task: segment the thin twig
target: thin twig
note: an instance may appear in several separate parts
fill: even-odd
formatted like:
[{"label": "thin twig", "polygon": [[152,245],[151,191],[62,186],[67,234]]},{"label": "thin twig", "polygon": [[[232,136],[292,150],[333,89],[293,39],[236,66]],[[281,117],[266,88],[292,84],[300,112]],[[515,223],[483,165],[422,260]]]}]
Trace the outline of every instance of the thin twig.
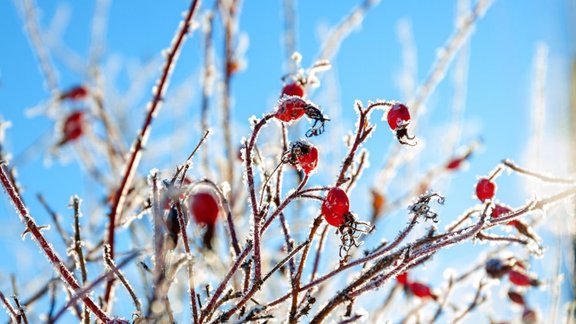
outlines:
[{"label": "thin twig", "polygon": [[246,247],[238,256],[225,277],[221,280],[218,287],[212,296],[209,302],[206,307],[202,312],[200,319],[201,324],[206,320],[210,319],[211,314],[212,315],[217,303],[216,303],[221,294],[222,295],[226,286],[234,274],[238,269],[244,261],[250,250],[251,244],[249,241]]},{"label": "thin twig", "polygon": [[[66,311],[71,305],[75,304],[78,300],[88,298],[87,296],[92,292],[94,288],[102,283],[107,279],[114,275],[113,269],[105,272],[95,279],[87,286],[77,289],[67,302],[53,318],[53,321],[56,322]],[[125,259],[118,263],[117,268],[121,269],[134,259],[140,254],[136,252],[126,257]],[[109,323],[110,319],[106,319],[105,323]]]},{"label": "thin twig", "polygon": [[25,24],[25,27],[29,35],[32,47],[37,57],[40,69],[45,80],[47,89],[52,95],[56,95],[58,92],[58,78],[56,69],[50,57],[47,47],[42,38],[41,30],[38,24],[38,19],[35,5],[32,0],[25,0],[23,3],[23,12]]},{"label": "thin twig", "polygon": [[538,173],[533,171],[522,168],[517,165],[509,159],[502,160],[503,165],[516,172],[525,175],[530,176],[545,182],[561,184],[576,184],[576,179],[567,178],[561,178]]},{"label": "thin twig", "polygon": [[279,262],[262,278],[262,283],[263,283],[276,271],[280,268],[287,262],[293,258],[300,250],[310,243],[309,241],[305,241],[290,252],[284,259]]},{"label": "thin twig", "polygon": [[11,317],[13,322],[16,323],[18,323],[18,315],[16,311],[2,292],[0,290],[0,299],[9,316]]},{"label": "thin twig", "polygon": [[[180,24],[175,36],[172,44],[166,55],[166,60],[162,69],[162,73],[158,82],[153,91],[153,97],[148,106],[148,112],[140,131],[132,146],[131,155],[125,167],[120,185],[115,194],[114,199],[109,217],[108,236],[107,241],[111,248],[110,253],[111,258],[114,259],[115,244],[114,243],[116,224],[116,220],[121,216],[128,191],[131,185],[142,155],[142,149],[146,144],[149,137],[152,122],[158,111],[161,106],[162,100],[168,84],[170,73],[174,67],[178,56],[179,51],[189,31],[192,18],[197,8],[199,0],[192,0],[190,6],[184,19]],[[107,308],[111,296],[113,285],[113,280],[110,280],[106,286],[103,299]]]},{"label": "thin twig", "polygon": [[460,321],[473,310],[481,304],[486,300],[486,297],[481,295],[481,293],[486,284],[487,283],[483,281],[485,280],[481,280],[478,285],[475,295],[472,302],[470,304],[462,313],[455,317],[453,321],[451,322],[454,324],[458,323]]},{"label": "thin twig", "polygon": [[60,236],[65,246],[69,245],[68,244],[67,237],[68,237],[68,233],[66,233],[62,226],[60,222],[60,219],[58,215],[48,204],[41,193],[37,193],[37,198],[40,203],[51,217],[56,229]]},{"label": "thin twig", "polygon": [[[25,225],[27,230],[32,236],[41,249],[46,255],[60,277],[72,291],[80,290],[80,286],[72,274],[58,256],[41,232],[41,230],[37,225],[11,183],[5,170],[3,161],[0,161],[0,181],[10,199],[13,203],[22,220]],[[83,296],[82,299],[84,303],[101,321],[106,322],[110,319],[101,308],[96,305],[89,296]]]},{"label": "thin twig", "polygon": [[[86,261],[83,254],[82,245],[83,245],[80,233],[80,226],[79,219],[81,215],[80,210],[80,200],[78,196],[72,196],[72,205],[74,212],[74,248],[81,272],[82,285],[85,285],[87,281],[87,276]],[[90,321],[90,316],[87,308],[85,304],[84,308],[82,318],[83,323],[88,324]]]},{"label": "thin twig", "polygon": [[110,257],[109,253],[110,249],[109,245],[105,244],[104,247],[104,260],[107,267],[112,270],[115,275],[122,283],[126,289],[132,299],[134,304],[137,311],[136,316],[142,316],[142,310],[141,303],[139,299],[134,290],[126,278]]},{"label": "thin twig", "polygon": [[184,247],[186,254],[186,261],[188,272],[188,282],[189,288],[190,300],[194,323],[197,324],[199,319],[196,297],[194,280],[194,276],[192,260],[192,256],[189,244],[187,232],[186,230],[187,226],[181,202],[177,200],[176,206],[178,213],[178,220],[180,227],[181,234]]}]

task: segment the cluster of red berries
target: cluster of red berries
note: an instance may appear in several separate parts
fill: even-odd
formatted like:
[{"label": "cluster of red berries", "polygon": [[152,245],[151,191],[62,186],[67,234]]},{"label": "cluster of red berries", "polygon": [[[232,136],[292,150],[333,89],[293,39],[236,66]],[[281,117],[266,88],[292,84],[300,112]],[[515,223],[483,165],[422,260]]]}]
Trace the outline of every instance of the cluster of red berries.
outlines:
[{"label": "cluster of red berries", "polygon": [[[534,276],[528,273],[525,264],[512,257],[505,259],[495,258],[487,260],[485,264],[485,270],[488,276],[492,278],[499,279],[507,275],[510,282],[518,288],[523,289],[531,287],[537,287],[541,285],[541,282]],[[527,303],[522,292],[515,289],[510,289],[507,294],[509,299],[514,303],[523,307],[522,320],[525,323],[535,323],[537,318],[537,314]]]},{"label": "cluster of red berries", "polygon": [[429,286],[421,282],[415,281],[410,280],[409,277],[408,272],[403,272],[396,277],[397,282],[401,285],[408,294],[424,299],[431,298],[429,299],[437,300],[438,297],[432,290]]},{"label": "cluster of red berries", "polygon": [[499,279],[507,275],[510,282],[515,285],[521,287],[537,287],[542,283],[537,278],[527,272],[526,266],[521,262],[513,258],[502,259],[496,258],[487,260],[485,264],[485,270],[488,276],[495,279]]},{"label": "cluster of red berries", "polygon": [[[495,195],[497,187],[493,179],[499,174],[497,172],[489,178],[480,178],[475,188],[476,196],[481,202],[491,201],[495,201]],[[520,220],[512,220],[506,223],[507,225],[515,227],[518,232],[523,235],[537,242],[539,241],[539,239],[531,227]],[[490,214],[491,218],[495,219],[504,215],[512,212],[512,209],[505,205],[499,203],[495,203]]]}]

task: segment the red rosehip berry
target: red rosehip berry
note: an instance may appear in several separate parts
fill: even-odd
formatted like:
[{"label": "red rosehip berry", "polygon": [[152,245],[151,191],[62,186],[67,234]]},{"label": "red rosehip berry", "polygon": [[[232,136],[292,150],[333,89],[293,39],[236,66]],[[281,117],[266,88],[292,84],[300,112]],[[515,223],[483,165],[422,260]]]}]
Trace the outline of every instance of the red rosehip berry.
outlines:
[{"label": "red rosehip berry", "polygon": [[[497,218],[512,211],[512,209],[506,206],[498,204],[496,204],[492,210],[491,215],[492,218]],[[506,224],[511,226],[515,226],[518,222],[517,220],[513,220],[511,221],[506,223]]]},{"label": "red rosehip berry", "polygon": [[457,158],[452,160],[448,163],[447,162],[446,169],[451,170],[455,170],[459,169],[463,162],[465,162],[465,159],[461,158]]},{"label": "red rosehip berry", "polygon": [[403,104],[397,103],[392,106],[388,112],[387,116],[387,120],[390,127],[393,131],[395,131],[400,128],[405,126],[410,122],[411,118],[408,108]]},{"label": "red rosehip berry", "polygon": [[305,174],[309,174],[317,167],[318,159],[318,149],[306,141],[302,140],[298,140],[298,141],[291,143],[289,150],[285,152],[282,158],[282,163],[288,163],[295,166],[297,165],[299,169],[303,170]]},{"label": "red rosehip berry", "polygon": [[408,272],[404,272],[396,276],[396,279],[398,283],[405,286],[409,283]]},{"label": "red rosehip berry", "polygon": [[329,224],[336,227],[339,227],[345,223],[345,214],[349,212],[349,199],[345,191],[339,188],[335,187],[329,190],[326,197],[322,203],[321,207],[321,211],[324,217]]},{"label": "red rosehip berry", "polygon": [[304,97],[305,90],[303,86],[299,83],[297,82],[293,82],[295,83],[289,83],[283,86],[281,96],[287,95],[288,96],[293,96]]},{"label": "red rosehip berry", "polygon": [[312,105],[309,102],[297,96],[285,96],[280,99],[277,110],[275,114],[275,118],[285,122],[290,122],[298,119],[305,115],[307,107]]},{"label": "red rosehip berry", "polygon": [[87,88],[81,85],[79,85],[71,88],[61,94],[60,93],[59,99],[62,100],[68,100],[75,101],[83,99],[87,96],[88,92]]},{"label": "red rosehip berry", "polygon": [[387,121],[391,130],[395,132],[398,140],[400,144],[415,145],[415,143],[409,141],[414,140],[414,136],[411,137],[408,135],[407,128],[411,120],[411,117],[409,112],[408,107],[400,103],[395,103],[390,109],[387,114]]},{"label": "red rosehip berry", "polygon": [[516,270],[512,270],[508,272],[508,277],[510,281],[510,282],[518,286],[526,287],[529,286],[533,286],[535,287],[540,285],[540,281],[537,279],[532,277],[525,273],[521,271]]},{"label": "red rosehip berry", "polygon": [[208,192],[199,192],[191,196],[190,205],[190,209],[195,220],[199,224],[206,225],[213,228],[216,223],[219,212],[219,206],[215,196]]},{"label": "red rosehip berry", "polygon": [[528,324],[537,323],[538,321],[538,316],[536,312],[534,310],[527,307],[523,310],[523,311],[521,319],[522,319],[522,323]]},{"label": "red rosehip berry", "polygon": [[507,296],[508,294],[508,298],[513,302],[520,305],[525,305],[525,300],[523,296],[523,295],[516,291],[512,290],[509,290]]},{"label": "red rosehip berry", "polygon": [[284,122],[291,122],[297,120],[305,115],[313,121],[312,127],[306,132],[306,136],[309,137],[316,136],[322,134],[324,131],[325,122],[330,120],[324,116],[320,109],[310,102],[298,96],[282,96],[277,105],[277,109],[274,117]]},{"label": "red rosehip berry", "polygon": [[308,151],[307,153],[298,156],[297,158],[300,166],[304,172],[307,176],[311,172],[315,170],[318,162],[318,151],[316,147],[312,146],[311,146]]},{"label": "red rosehip berry", "polygon": [[78,111],[74,111],[67,116],[62,126],[62,138],[58,145],[62,145],[70,141],[76,140],[83,134],[84,130],[84,112],[76,110]]},{"label": "red rosehip berry", "polygon": [[409,282],[407,285],[408,290],[415,296],[421,298],[429,298],[436,299],[437,297],[432,291],[430,287],[428,285],[418,282]]},{"label": "red rosehip berry", "polygon": [[496,188],[496,184],[489,179],[485,178],[481,178],[483,179],[480,179],[476,186],[476,195],[479,200],[483,202],[487,200],[489,200],[493,199],[495,194]]}]

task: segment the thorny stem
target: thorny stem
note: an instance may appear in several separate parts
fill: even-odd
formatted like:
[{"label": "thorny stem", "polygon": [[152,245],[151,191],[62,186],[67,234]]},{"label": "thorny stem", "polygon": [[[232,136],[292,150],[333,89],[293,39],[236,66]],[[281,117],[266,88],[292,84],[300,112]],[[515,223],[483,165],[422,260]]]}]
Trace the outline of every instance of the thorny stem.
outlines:
[{"label": "thorny stem", "polygon": [[363,150],[360,154],[358,163],[356,169],[354,170],[345,190],[347,192],[351,190],[355,183],[361,175],[362,171],[363,171],[365,162],[367,157],[367,151]]},{"label": "thorny stem", "polygon": [[[282,202],[272,214],[272,215],[267,218],[262,227],[262,233],[268,228],[277,215],[281,213],[288,204],[298,196],[302,188],[304,187],[308,180],[307,174],[302,180],[297,188]],[[226,320],[245,305],[259,289],[262,282],[255,279],[252,287],[234,307],[220,317],[220,320]],[[249,251],[253,246],[249,245],[244,249]],[[254,257],[255,259],[259,257],[254,249]],[[309,248],[309,245],[305,246]]]},{"label": "thorny stem", "polygon": [[[86,262],[83,254],[79,220],[80,216],[80,200],[78,196],[73,196],[72,201],[72,205],[74,212],[74,250],[76,254],[81,272],[82,285],[85,285],[87,281],[87,275]],[[83,311],[82,319],[84,323],[90,323],[90,318],[89,313],[86,304]]]},{"label": "thorny stem", "polygon": [[205,130],[205,132],[196,146],[190,154],[186,160],[184,164],[182,173],[181,177],[181,181],[183,184],[186,177],[186,174],[191,164],[192,159],[198,150],[204,142],[209,134],[210,134],[210,130]]},{"label": "thorny stem", "polygon": [[[473,237],[481,230],[485,222],[487,216],[485,211],[477,224],[468,227],[447,238],[441,238],[426,244],[419,248],[415,248],[410,245],[396,253],[404,256],[402,261],[392,269],[379,275],[377,274],[386,269],[396,258],[383,257],[373,266],[367,270],[357,279],[340,292],[312,319],[311,323],[318,323],[323,320],[335,308],[342,303],[351,298],[355,298],[367,291],[375,289],[379,287],[390,278],[406,270],[412,264],[416,263],[423,258],[427,258],[439,250]],[[357,288],[363,284],[363,287]],[[366,283],[369,279],[371,281]]]},{"label": "thorny stem", "polygon": [[[169,81],[169,77],[177,59],[179,51],[189,31],[192,18],[198,6],[199,0],[192,0],[188,11],[185,18],[181,23],[177,31],[171,47],[167,53],[161,76],[156,87],[151,101],[148,106],[148,112],[140,131],[131,148],[131,154],[126,165],[120,185],[115,194],[109,217],[108,236],[107,242],[110,246],[110,257],[114,259],[115,244],[114,243],[116,223],[117,218],[121,216],[128,191],[142,156],[142,150],[148,139],[152,122],[162,104],[162,99]],[[107,283],[104,294],[104,304],[108,309],[114,281],[111,277]]]},{"label": "thorny stem", "polygon": [[[67,285],[70,290],[75,291],[79,290],[80,286],[72,274],[58,256],[41,232],[41,231],[32,217],[9,179],[4,167],[4,162],[0,160],[0,181],[10,199],[13,203],[17,211],[20,215],[22,221],[25,225],[27,230],[32,236],[36,242],[46,255],[60,277]],[[90,297],[84,296],[82,299],[85,305],[103,322],[107,322],[109,318],[103,310],[94,303]]]},{"label": "thorny stem", "polygon": [[[297,319],[298,294],[300,287],[300,280],[302,275],[309,250],[311,244],[305,245],[305,247],[301,257],[299,266],[295,275],[294,276],[292,286],[292,300],[289,321],[291,323],[296,323]],[[315,218],[312,226],[308,235],[308,241],[312,242],[315,234],[323,219],[322,215],[320,215]]]},{"label": "thorny stem", "polygon": [[184,217],[184,214],[181,202],[177,200],[176,205],[178,216],[178,220],[182,237],[184,247],[186,254],[186,261],[188,273],[188,280],[190,299],[194,323],[197,324],[199,319],[196,297],[194,279],[194,275],[192,261],[192,255],[190,249],[186,228],[187,227],[187,223]]},{"label": "thorny stem", "polygon": [[448,302],[448,297],[452,291],[453,288],[455,283],[455,280],[453,276],[451,276],[448,281],[448,285],[444,292],[442,294],[442,300],[439,304],[437,309],[434,315],[431,320],[431,322],[436,322],[440,316],[444,311]]},{"label": "thorny stem", "polygon": [[16,307],[18,310],[18,315],[19,319],[18,323],[22,322],[24,324],[29,324],[28,318],[27,318],[24,307],[23,308],[19,300],[19,299],[16,294],[13,296],[12,297],[16,305]]},{"label": "thorny stem", "polygon": [[293,258],[299,251],[310,243],[309,241],[306,241],[301,244],[295,248],[282,260],[275,265],[262,279],[262,283],[263,283],[276,271],[280,268],[287,262]]},{"label": "thorny stem", "polygon": [[224,59],[225,57],[222,102],[222,118],[221,123],[224,135],[224,142],[228,160],[226,166],[226,177],[231,187],[232,197],[235,193],[233,186],[234,184],[234,161],[235,151],[232,143],[231,120],[231,105],[230,101],[231,83],[231,77],[236,71],[238,62],[235,61],[233,43],[234,31],[234,25],[236,21],[237,8],[239,1],[235,0],[231,1],[226,1],[218,0],[218,7],[219,5],[224,28]]},{"label": "thorny stem", "polygon": [[213,294],[209,302],[206,306],[202,313],[200,318],[200,322],[203,323],[210,318],[215,308],[217,300],[224,291],[228,283],[241,265],[248,254],[250,250],[251,244],[249,241],[248,244],[244,250],[237,257],[235,262],[220,283],[220,284],[216,290]]},{"label": "thorny stem", "polygon": [[67,237],[68,235],[62,227],[58,214],[50,207],[44,198],[42,194],[38,193],[37,198],[40,203],[51,217],[54,224],[56,228],[56,230],[59,234],[65,246],[69,245],[68,244]]},{"label": "thorny stem", "polygon": [[[212,45],[213,29],[213,20],[214,15],[213,11],[208,11],[206,19],[206,25],[204,41],[204,67],[202,83],[201,113],[201,127],[202,131],[207,132],[208,130],[208,113],[210,106],[210,95],[212,87],[214,71],[213,61],[212,57],[213,53]],[[202,155],[202,165],[205,169],[207,175],[209,171],[208,149],[204,149]]]},{"label": "thorny stem", "polygon": [[559,178],[542,174],[525,169],[518,166],[512,161],[508,159],[502,161],[503,165],[516,172],[522,174],[533,177],[540,180],[544,182],[563,184],[575,184],[576,180],[574,179]]},{"label": "thorny stem", "polygon": [[315,279],[319,267],[321,254],[324,247],[324,243],[327,232],[328,232],[329,226],[330,225],[326,224],[323,229],[320,236],[319,242],[317,248],[316,255],[314,261],[312,272],[310,277],[310,281],[312,281]]},{"label": "thorny stem", "polygon": [[[402,242],[409,233],[414,227],[417,223],[417,217],[414,217],[411,222],[397,237],[394,242],[388,244],[385,248],[374,251],[373,253],[367,256],[348,263],[340,266],[336,269],[323,276],[316,279],[301,287],[299,291],[307,290],[314,287],[327,280],[333,278],[337,274],[343,271],[356,266],[362,265],[369,261],[385,255],[385,254],[393,249]],[[277,305],[286,300],[293,293],[291,292],[269,303],[267,306],[270,307]]]},{"label": "thorny stem", "polygon": [[320,51],[319,60],[329,60],[334,56],[343,40],[344,40],[353,29],[360,25],[364,17],[369,10],[380,2],[380,0],[364,0],[361,5],[355,8],[335,27],[331,31],[324,42]]},{"label": "thorny stem", "polygon": [[136,309],[138,315],[142,315],[142,310],[141,303],[134,290],[126,278],[110,257],[109,253],[110,249],[109,245],[105,244],[104,247],[104,260],[106,265],[115,275],[122,283],[126,289],[132,299]]},{"label": "thorny stem", "polygon": [[365,141],[368,136],[372,131],[374,129],[374,125],[369,125],[369,115],[372,109],[379,107],[389,107],[393,104],[389,102],[380,102],[372,103],[364,109],[360,102],[356,102],[357,107],[359,115],[358,121],[357,123],[358,127],[356,133],[355,139],[350,148],[347,156],[344,160],[342,167],[335,186],[338,187],[342,184],[347,181],[346,176],[347,171],[351,166],[354,160],[357,151],[361,143]]},{"label": "thorny stem", "polygon": [[576,195],[576,187],[573,187],[566,190],[560,192],[554,195],[527,203],[526,205],[514,211],[502,215],[495,219],[492,218],[489,225],[486,226],[486,229],[502,224],[508,223],[510,221],[515,220],[519,218],[524,214],[531,211],[537,210],[541,210],[545,207],[551,204],[556,203],[562,200],[572,196]]},{"label": "thorny stem", "polygon": [[40,29],[38,25],[36,9],[35,6],[31,0],[25,0],[23,4],[25,27],[29,35],[32,46],[35,51],[39,65],[45,79],[47,89],[53,95],[57,94],[58,90],[58,79],[55,67],[51,61],[47,48],[42,39]]},{"label": "thorny stem", "polygon": [[495,236],[487,234],[480,232],[477,236],[478,239],[482,240],[498,242],[502,242],[517,243],[522,245],[526,245],[529,243],[528,240],[521,239],[513,236],[505,237],[507,236]]},{"label": "thorny stem", "polygon": [[442,54],[436,59],[426,80],[418,89],[415,98],[409,104],[415,118],[419,115],[421,106],[443,78],[448,67],[456,53],[465,43],[477,20],[483,16],[494,0],[479,0],[469,14],[463,18],[454,33],[447,42],[441,51]]},{"label": "thorny stem", "polygon": [[[89,285],[75,291],[74,294],[69,297],[68,301],[56,314],[53,318],[54,323],[65,313],[67,309],[73,305],[80,299],[90,298],[87,296],[92,292],[94,288],[100,284],[105,280],[114,275],[113,270],[110,270],[105,272],[91,282]],[[139,255],[139,253],[133,253],[125,258],[125,259],[118,263],[117,268],[120,269],[125,266]],[[105,323],[110,323],[110,318],[103,321]]]},{"label": "thorny stem", "polygon": [[158,171],[151,174],[150,178],[152,186],[152,212],[154,228],[154,272],[153,270],[154,284],[153,295],[151,299],[151,306],[157,298],[162,299],[164,294],[164,293],[161,289],[163,279],[165,276],[164,245],[163,247],[164,240],[165,226],[160,205],[160,197],[158,182]]},{"label": "thorny stem", "polygon": [[262,217],[259,211],[259,207],[257,203],[254,182],[254,177],[252,165],[252,153],[256,142],[257,136],[261,129],[275,114],[268,114],[255,124],[249,141],[246,145],[245,152],[245,163],[247,182],[249,187],[250,201],[252,209],[254,245],[254,255],[255,271],[254,278],[255,282],[259,282],[261,278],[260,244],[260,229]]},{"label": "thorny stem", "polygon": [[18,323],[18,319],[17,321],[18,316],[15,309],[14,308],[7,299],[4,294],[0,291],[0,299],[2,302],[8,314],[11,318],[14,323]]},{"label": "thorny stem", "polygon": [[453,324],[455,324],[459,322],[474,309],[484,302],[487,298],[481,294],[481,293],[487,283],[482,280],[479,283],[473,300],[467,308],[452,321]]}]

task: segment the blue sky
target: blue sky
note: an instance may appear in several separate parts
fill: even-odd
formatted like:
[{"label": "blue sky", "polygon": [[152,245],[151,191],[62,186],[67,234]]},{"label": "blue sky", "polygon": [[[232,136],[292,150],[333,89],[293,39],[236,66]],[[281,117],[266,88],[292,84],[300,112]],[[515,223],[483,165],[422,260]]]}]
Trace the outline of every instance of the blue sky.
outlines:
[{"label": "blue sky", "polygon": [[[559,163],[563,156],[560,138],[567,138],[567,85],[570,61],[574,54],[574,0],[496,0],[485,16],[476,25],[470,39],[463,130],[459,143],[463,144],[481,137],[484,144],[480,152],[475,155],[469,168],[440,184],[448,198],[447,205],[441,209],[452,216],[475,203],[471,196],[477,176],[486,175],[502,158],[510,158],[521,163],[526,162],[526,146],[531,133],[531,111],[534,56],[539,43],[548,48],[545,132],[553,142],[546,141],[541,165],[544,170],[560,174],[567,171],[567,163]],[[416,86],[426,79],[437,53],[453,32],[456,9],[456,1],[407,1],[384,1],[369,11],[361,26],[345,39],[332,62],[333,69],[322,77],[322,87],[311,94],[311,98],[338,119],[327,126],[332,133],[319,140],[323,145],[331,145],[337,153],[343,149],[340,138],[355,124],[353,100],[365,101],[378,99],[407,100],[398,79],[403,70],[402,45],[398,38],[398,26],[401,21],[409,26],[416,52],[414,76]],[[143,0],[138,2],[118,1],[109,4],[102,65],[107,88],[115,91],[109,98],[111,104],[121,99],[135,81],[131,76],[145,68],[150,62],[159,62],[161,50],[167,48],[183,11],[188,7],[186,1],[157,1]],[[248,134],[247,119],[252,115],[259,116],[271,109],[280,91],[285,59],[281,36],[282,28],[281,1],[243,1],[239,27],[240,33],[247,36],[245,55],[246,69],[234,76],[232,88],[234,98],[233,127],[237,139]],[[13,123],[6,137],[6,149],[17,157],[41,138],[49,140],[55,121],[39,116],[30,119],[24,115],[27,109],[47,101],[49,97],[14,2],[2,1],[0,5],[0,28],[3,32],[4,47],[0,52],[0,117]],[[72,193],[95,199],[104,195],[76,164],[73,150],[66,150],[69,162],[52,161],[48,165],[42,155],[46,150],[36,149],[26,164],[19,166],[19,179],[25,190],[25,198],[40,223],[49,221],[33,196],[40,191],[61,214],[71,213],[66,205]],[[76,70],[65,63],[61,54],[68,48],[82,62],[86,61],[91,42],[90,33],[94,2],[51,1],[39,3],[40,25],[45,32],[57,35],[65,46],[52,56],[59,73],[59,84],[62,89],[86,81],[86,71]],[[172,128],[183,128],[194,144],[198,138],[199,94],[198,82],[202,60],[200,34],[196,31],[184,47],[167,93],[163,111],[176,111],[162,115],[153,128],[152,145]],[[450,127],[454,94],[453,69],[449,69],[446,76],[426,103],[426,111],[415,133],[423,139],[422,156],[404,174],[409,178],[413,170],[417,174],[446,160],[446,130]],[[303,56],[303,66],[309,66],[317,55],[326,30],[338,23],[358,1],[323,1],[297,1],[297,49]],[[31,241],[20,241],[18,223],[9,202],[0,199],[0,245],[5,253],[0,265],[0,289],[8,290],[7,277],[11,271],[27,272],[34,261],[17,258],[21,251],[34,251]],[[353,196],[358,213],[366,212],[369,201],[366,191],[386,157],[393,139],[383,122],[367,146],[371,151],[371,166]],[[152,85],[160,69],[158,63],[142,76],[141,90],[130,103],[131,121],[126,129],[129,143],[141,123]],[[140,173],[145,174],[153,167],[168,168],[184,160],[191,149],[174,139],[166,156],[144,159]],[[523,189],[525,184],[519,177],[503,176],[499,181],[500,198],[517,207],[531,195]],[[393,195],[402,189],[405,180],[398,180],[386,191]],[[59,34],[52,19],[57,13],[66,22]],[[395,234],[394,220],[381,224],[390,235]],[[320,183],[329,183],[334,176],[328,172],[316,180]],[[218,139],[217,115],[211,117]],[[221,42],[221,30],[216,30],[217,42]],[[216,43],[217,56],[221,53],[221,44]],[[382,113],[374,113],[373,121],[377,121]],[[184,98],[179,102],[169,99],[177,96]],[[335,166],[325,166],[331,172]]]}]

